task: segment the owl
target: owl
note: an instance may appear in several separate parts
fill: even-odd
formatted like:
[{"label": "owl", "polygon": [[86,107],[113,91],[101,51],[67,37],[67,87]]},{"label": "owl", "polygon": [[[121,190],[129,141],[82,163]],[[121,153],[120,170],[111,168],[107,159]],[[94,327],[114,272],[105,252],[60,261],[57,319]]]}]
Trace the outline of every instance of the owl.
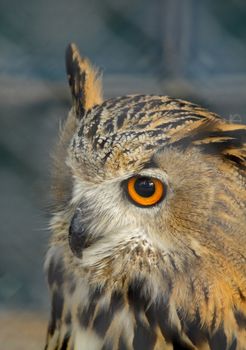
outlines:
[{"label": "owl", "polygon": [[66,52],[67,73],[72,96],[72,107],[65,122],[54,154],[52,219],[50,225],[52,234],[45,265],[51,297],[51,312],[45,350],[246,350],[246,126],[231,123],[193,103],[161,95],[130,95],[103,100],[100,75],[86,58],[81,57],[75,45],[71,43]]}]

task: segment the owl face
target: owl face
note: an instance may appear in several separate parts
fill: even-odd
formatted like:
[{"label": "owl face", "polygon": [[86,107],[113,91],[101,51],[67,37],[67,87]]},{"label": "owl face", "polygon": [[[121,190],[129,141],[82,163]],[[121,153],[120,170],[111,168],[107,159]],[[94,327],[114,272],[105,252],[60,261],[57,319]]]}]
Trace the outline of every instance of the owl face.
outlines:
[{"label": "owl face", "polygon": [[[66,198],[65,204],[54,217],[52,224],[55,233],[55,242],[63,242],[64,258],[73,273],[85,277],[92,283],[99,283],[123,284],[140,275],[158,288],[164,279],[173,281],[181,276],[199,279],[209,273],[211,282],[213,273],[211,266],[215,260],[220,261],[214,268],[214,279],[223,274],[224,265],[241,250],[243,255],[243,244],[239,245],[239,239],[245,243],[245,177],[241,170],[244,165],[243,144],[244,127],[227,123],[216,115],[192,103],[163,96],[143,95],[126,96],[102,101],[100,87],[96,72],[86,59],[80,57],[75,47],[71,46],[67,53],[67,70],[74,102],[62,135],[61,150],[66,156],[57,162],[56,184],[59,202]],[[203,278],[203,282],[208,289],[208,281]]]},{"label": "owl face", "polygon": [[[190,124],[192,129],[193,123],[202,118],[205,111],[201,111],[201,116],[191,111],[191,106],[165,97],[151,96],[129,96],[118,99],[113,99],[91,109],[79,123],[76,133],[71,142],[67,163],[71,169],[73,178],[73,189],[69,233],[70,255],[81,275],[90,270],[90,277],[96,281],[100,279],[104,281],[108,280],[118,283],[139,274],[150,276],[152,273],[155,278],[161,278],[163,271],[168,274],[183,273],[198,264],[205,251],[205,241],[215,241],[212,233],[210,239],[207,233],[211,224],[211,212],[214,205],[216,193],[219,189],[219,170],[214,161],[210,159],[196,147],[190,147],[181,143],[177,145],[185,124]],[[170,139],[175,130],[173,125],[181,120],[182,124],[176,127],[176,138]],[[132,109],[126,110],[126,105],[133,105]]]},{"label": "owl face", "polygon": [[46,349],[60,348],[83,349],[164,349],[168,348],[179,349],[245,349],[245,330],[246,270],[245,259],[246,237],[245,233],[246,221],[245,211],[246,203],[246,129],[244,125],[230,124],[218,116],[192,103],[163,96],[141,95],[125,96],[108,100],[103,102],[97,73],[86,59],[81,58],[75,46],[70,45],[67,52],[67,71],[73,99],[73,105],[63,128],[55,157],[53,194],[55,198],[55,209],[51,225],[53,233],[46,261],[47,276],[52,295],[52,309]]}]

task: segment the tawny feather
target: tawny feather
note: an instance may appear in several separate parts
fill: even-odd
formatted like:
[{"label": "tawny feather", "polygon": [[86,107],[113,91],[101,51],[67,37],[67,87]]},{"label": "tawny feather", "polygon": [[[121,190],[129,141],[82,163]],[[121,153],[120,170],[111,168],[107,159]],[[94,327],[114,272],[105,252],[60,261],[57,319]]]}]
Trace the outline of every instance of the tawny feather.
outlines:
[{"label": "tawny feather", "polygon": [[[183,349],[212,350],[246,350],[246,248],[246,126],[231,123],[192,103],[164,96],[142,95],[125,96],[102,101],[100,84],[96,74],[87,59],[80,58],[77,48],[73,45],[67,50],[67,68],[73,100],[73,106],[62,131],[55,162],[54,181],[55,210],[51,223],[52,237],[46,261],[46,268],[52,299],[52,309],[46,345],[46,350],[99,350],[103,349],[122,350],[179,350]],[[130,177],[137,176],[157,178],[165,184],[166,196],[157,206],[142,208],[129,201],[124,184]],[[71,241],[74,229],[78,234],[75,240]]]}]

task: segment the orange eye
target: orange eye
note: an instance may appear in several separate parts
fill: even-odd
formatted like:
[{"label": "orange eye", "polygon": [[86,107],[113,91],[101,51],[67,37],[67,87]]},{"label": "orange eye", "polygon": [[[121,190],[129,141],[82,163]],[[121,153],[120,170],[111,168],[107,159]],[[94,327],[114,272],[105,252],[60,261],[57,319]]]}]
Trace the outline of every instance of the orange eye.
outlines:
[{"label": "orange eye", "polygon": [[165,194],[164,187],[163,183],[159,179],[155,178],[149,177],[134,176],[128,180],[127,185],[128,194],[131,200],[137,204],[144,207],[155,205],[163,199]]}]

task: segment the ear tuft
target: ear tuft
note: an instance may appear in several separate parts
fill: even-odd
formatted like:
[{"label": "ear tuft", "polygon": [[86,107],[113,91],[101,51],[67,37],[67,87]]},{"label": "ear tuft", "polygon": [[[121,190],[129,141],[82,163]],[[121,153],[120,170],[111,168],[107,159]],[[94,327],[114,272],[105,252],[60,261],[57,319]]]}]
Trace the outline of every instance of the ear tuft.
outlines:
[{"label": "ear tuft", "polygon": [[69,83],[71,90],[74,105],[76,112],[77,117],[80,118],[83,116],[84,112],[96,105],[102,103],[102,94],[101,77],[99,74],[97,69],[93,67],[88,59],[80,56],[80,54],[75,44],[69,44],[69,45],[66,51],[66,67],[68,78]]}]

